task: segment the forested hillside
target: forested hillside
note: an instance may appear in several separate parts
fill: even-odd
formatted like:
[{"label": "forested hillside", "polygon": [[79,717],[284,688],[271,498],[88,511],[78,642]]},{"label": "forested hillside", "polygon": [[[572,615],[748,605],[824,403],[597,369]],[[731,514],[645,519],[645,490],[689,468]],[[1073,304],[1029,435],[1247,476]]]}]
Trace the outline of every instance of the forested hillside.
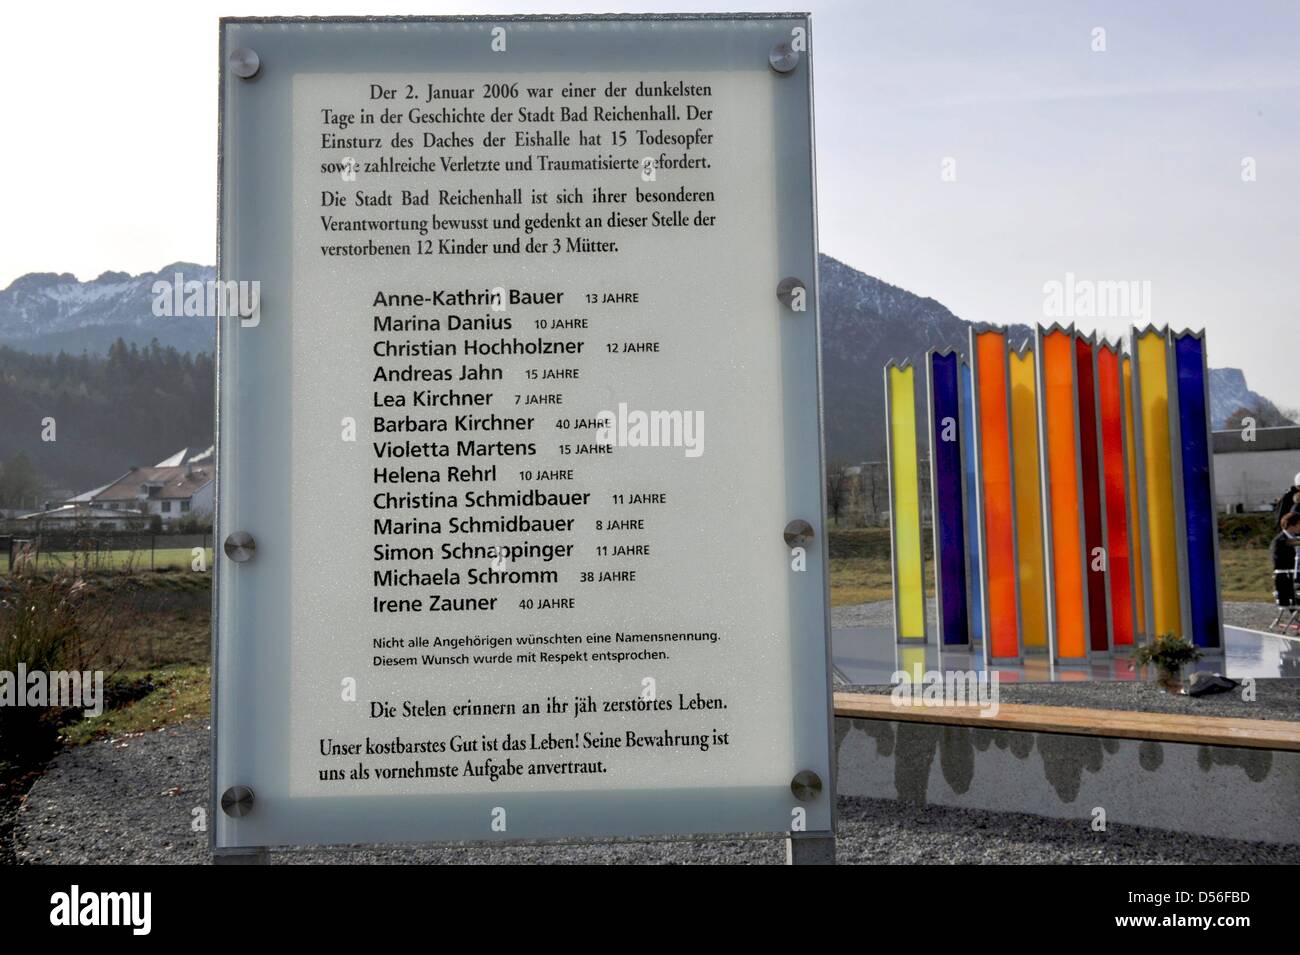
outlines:
[{"label": "forested hillside", "polygon": [[[45,483],[79,492],[113,481],[133,465],[152,465],[184,446],[208,447],[213,441],[213,361],[210,353],[183,353],[154,341],[144,348],[118,339],[109,349],[106,357],[34,354],[0,346],[0,468],[21,452]],[[51,431],[44,419],[53,419],[53,440],[43,440]],[[0,506],[24,506],[30,502],[0,502]]]}]

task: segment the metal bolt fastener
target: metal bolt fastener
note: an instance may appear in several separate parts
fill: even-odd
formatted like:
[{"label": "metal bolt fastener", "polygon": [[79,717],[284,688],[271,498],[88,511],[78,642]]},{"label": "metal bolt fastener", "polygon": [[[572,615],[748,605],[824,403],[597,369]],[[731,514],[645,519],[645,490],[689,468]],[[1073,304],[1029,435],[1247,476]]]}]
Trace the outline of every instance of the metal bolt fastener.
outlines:
[{"label": "metal bolt fastener", "polygon": [[801,279],[793,277],[785,277],[778,283],[776,292],[779,300],[788,308],[792,308],[796,290],[806,291],[806,285]]},{"label": "metal bolt fastener", "polygon": [[783,74],[792,72],[799,63],[799,53],[793,49],[788,41],[783,41],[772,48],[769,55],[769,63],[772,69]]},{"label": "metal bolt fastener", "polygon": [[236,562],[246,562],[254,556],[256,549],[256,543],[251,534],[243,531],[237,531],[230,534],[224,542],[224,551],[228,558]]},{"label": "metal bolt fastener", "polygon": [[789,521],[784,530],[784,539],[788,547],[806,547],[815,537],[813,528],[807,521],[800,519]]},{"label": "metal bolt fastener", "polygon": [[253,809],[255,798],[253,790],[249,787],[241,785],[237,785],[227,789],[222,795],[220,802],[222,810],[229,816],[238,818],[248,815]]},{"label": "metal bolt fastener", "polygon": [[243,79],[251,79],[260,71],[260,57],[254,50],[240,47],[232,51],[229,57],[229,64],[232,71],[235,75]]},{"label": "metal bolt fastener", "polygon": [[791,791],[798,800],[806,802],[815,800],[821,793],[823,787],[821,778],[816,772],[809,770],[802,770],[793,777],[790,785]]}]

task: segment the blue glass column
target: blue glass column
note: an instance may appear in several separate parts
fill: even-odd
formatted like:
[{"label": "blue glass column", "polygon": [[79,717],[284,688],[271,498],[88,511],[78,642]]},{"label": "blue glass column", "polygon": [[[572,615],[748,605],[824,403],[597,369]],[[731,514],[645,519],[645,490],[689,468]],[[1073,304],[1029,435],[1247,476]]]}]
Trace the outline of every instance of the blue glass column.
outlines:
[{"label": "blue glass column", "polygon": [[[962,360],[960,364],[960,417],[962,432],[962,442],[965,452],[963,459],[965,482],[964,520],[966,533],[967,579],[968,584],[981,579],[982,571],[979,562],[979,548],[977,544],[978,525],[976,500],[978,476],[976,472],[973,450],[974,444],[974,400],[973,379],[968,361]],[[979,585],[967,586],[970,597],[969,629],[973,642],[983,642],[983,616],[981,591]]]},{"label": "blue glass column", "polygon": [[1216,516],[1214,507],[1206,398],[1206,358],[1203,336],[1189,332],[1176,334],[1174,346],[1176,366],[1186,538],[1187,569],[1193,642],[1199,647],[1216,650],[1222,646],[1221,608],[1218,569]]},{"label": "blue glass column", "polygon": [[928,372],[930,413],[932,522],[934,527],[937,595],[941,644],[949,646],[966,645],[970,643],[968,588],[966,569],[966,551],[965,502],[963,498],[962,421],[958,355],[954,352],[941,353],[932,351],[929,355]]}]

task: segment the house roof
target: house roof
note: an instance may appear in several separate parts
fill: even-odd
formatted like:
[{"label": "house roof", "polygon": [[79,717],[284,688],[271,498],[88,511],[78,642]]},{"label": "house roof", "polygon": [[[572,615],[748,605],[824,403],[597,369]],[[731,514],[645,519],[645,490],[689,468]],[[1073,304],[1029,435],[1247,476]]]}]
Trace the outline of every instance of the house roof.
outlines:
[{"label": "house roof", "polygon": [[[1212,437],[1214,454],[1272,451],[1300,450],[1300,426],[1281,426],[1255,429],[1251,432],[1244,432],[1238,429],[1213,432]],[[1245,440],[1248,434],[1251,440]]]},{"label": "house roof", "polygon": [[124,519],[137,518],[143,520],[148,516],[136,510],[113,510],[105,508],[91,508],[79,507],[74,504],[67,504],[48,510],[22,515],[16,520],[71,520],[80,521],[90,519]]},{"label": "house roof", "polygon": [[156,485],[161,488],[155,499],[166,500],[187,500],[213,480],[214,467],[208,465],[200,467],[179,466],[167,467],[143,467],[135,468],[93,497],[95,503],[111,501],[136,501],[142,496],[141,488],[146,485]]},{"label": "house roof", "polygon": [[94,500],[98,494],[107,489],[112,484],[107,484],[67,499],[65,503],[73,504],[78,503],[88,503]]},{"label": "house roof", "polygon": [[209,460],[212,456],[214,448],[201,449],[187,446],[162,461],[158,462],[154,467],[173,467],[188,464],[193,464]]}]

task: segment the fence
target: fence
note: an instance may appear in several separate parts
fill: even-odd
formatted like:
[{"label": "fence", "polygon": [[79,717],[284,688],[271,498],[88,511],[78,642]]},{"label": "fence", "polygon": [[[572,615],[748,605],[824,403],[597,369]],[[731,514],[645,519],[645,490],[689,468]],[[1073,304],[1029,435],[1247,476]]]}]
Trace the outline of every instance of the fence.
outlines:
[{"label": "fence", "polygon": [[[828,507],[836,521],[836,526],[842,528],[889,526],[889,488],[887,462],[872,461],[830,473],[828,488]],[[927,461],[922,457],[920,464],[921,506],[922,518],[928,522],[930,516],[929,477],[926,467]]]},{"label": "fence", "polygon": [[195,557],[195,550],[200,547],[209,566],[214,537],[211,533],[193,534],[163,534],[143,533],[55,531],[36,534],[0,536],[0,553],[6,556],[5,569],[10,572],[17,566],[28,564],[42,571],[76,567],[89,570],[190,568]]}]

